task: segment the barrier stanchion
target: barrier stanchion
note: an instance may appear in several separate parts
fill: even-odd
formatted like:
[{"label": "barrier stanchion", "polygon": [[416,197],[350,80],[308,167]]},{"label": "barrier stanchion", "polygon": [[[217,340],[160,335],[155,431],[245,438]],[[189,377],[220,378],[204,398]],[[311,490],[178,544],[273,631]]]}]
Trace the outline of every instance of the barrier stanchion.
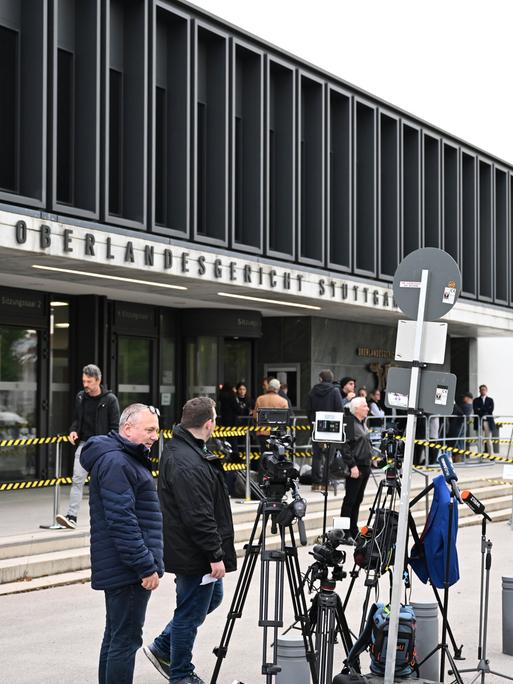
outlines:
[{"label": "barrier stanchion", "polygon": [[248,424],[246,431],[246,472],[245,495],[245,502],[251,502],[250,474],[251,446],[251,436]]},{"label": "barrier stanchion", "polygon": [[66,529],[55,521],[59,512],[60,502],[60,489],[61,467],[61,443],[57,442],[55,446],[56,447],[55,456],[55,476],[56,482],[54,487],[53,508],[53,522],[48,525],[40,525],[39,527],[43,529]]}]

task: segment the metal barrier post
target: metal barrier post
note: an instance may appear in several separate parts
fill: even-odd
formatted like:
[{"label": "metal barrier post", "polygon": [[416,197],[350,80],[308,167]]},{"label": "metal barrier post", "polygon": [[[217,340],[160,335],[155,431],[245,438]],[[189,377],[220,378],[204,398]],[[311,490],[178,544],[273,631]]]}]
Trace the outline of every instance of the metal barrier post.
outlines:
[{"label": "metal barrier post", "polygon": [[60,441],[56,441],[55,462],[55,473],[56,483],[54,487],[53,508],[53,522],[48,525],[40,525],[39,527],[43,529],[64,529],[62,526],[55,522],[56,517],[59,512],[60,502],[60,489],[61,467],[61,445]]},{"label": "metal barrier post", "polygon": [[250,475],[251,437],[250,430],[247,424],[246,435],[246,485],[245,500],[249,503],[251,500]]},{"label": "metal barrier post", "polygon": [[164,443],[164,435],[162,430],[161,430],[159,435],[158,450],[158,455],[159,465],[162,456]]}]

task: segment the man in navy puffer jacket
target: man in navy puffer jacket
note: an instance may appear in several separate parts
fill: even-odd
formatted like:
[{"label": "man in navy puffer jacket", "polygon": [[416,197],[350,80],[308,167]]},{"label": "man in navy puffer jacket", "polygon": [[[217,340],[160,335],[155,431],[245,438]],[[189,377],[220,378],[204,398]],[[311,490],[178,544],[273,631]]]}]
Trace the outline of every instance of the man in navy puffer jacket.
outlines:
[{"label": "man in navy puffer jacket", "polygon": [[99,684],[131,684],[133,677],[136,651],[142,644],[142,632],[148,600],[152,590],[156,589],[163,574],[162,516],[149,460],[149,451],[158,436],[158,418],[156,408],[142,404],[132,404],[125,409],[120,417],[119,434],[113,431],[107,435],[90,438],[84,447],[80,459],[82,465],[90,474],[91,556],[91,588],[105,591],[106,613],[106,625],[100,652],[99,669]]}]

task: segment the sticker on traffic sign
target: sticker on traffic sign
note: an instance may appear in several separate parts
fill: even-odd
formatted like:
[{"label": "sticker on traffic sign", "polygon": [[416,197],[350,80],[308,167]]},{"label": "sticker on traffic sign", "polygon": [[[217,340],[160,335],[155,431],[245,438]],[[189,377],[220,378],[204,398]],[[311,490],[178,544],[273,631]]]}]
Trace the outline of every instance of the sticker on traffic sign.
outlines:
[{"label": "sticker on traffic sign", "polygon": [[445,287],[444,290],[442,300],[445,304],[453,304],[455,303],[456,295],[457,291],[455,287]]},{"label": "sticker on traffic sign", "polygon": [[408,395],[403,394],[395,392],[388,392],[387,395],[388,399],[388,403],[390,407],[408,409]]},{"label": "sticker on traffic sign", "polygon": [[421,283],[418,281],[400,281],[400,287],[403,288],[415,288],[419,289],[421,287]]},{"label": "sticker on traffic sign", "polygon": [[435,405],[446,406],[448,399],[448,386],[438,385],[435,390],[435,402],[434,400]]}]

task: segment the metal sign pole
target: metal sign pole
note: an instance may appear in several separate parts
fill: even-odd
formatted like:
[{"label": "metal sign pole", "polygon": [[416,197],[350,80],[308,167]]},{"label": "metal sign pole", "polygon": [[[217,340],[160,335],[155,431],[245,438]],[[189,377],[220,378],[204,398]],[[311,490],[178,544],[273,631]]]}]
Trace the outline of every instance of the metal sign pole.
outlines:
[{"label": "metal sign pole", "polygon": [[417,419],[415,412],[417,405],[420,377],[420,367],[417,365],[421,355],[424,315],[428,285],[429,270],[422,270],[413,357],[413,361],[408,399],[408,413],[406,429],[406,439],[404,455],[403,470],[395,555],[387,649],[385,676],[384,681],[388,684],[394,683],[395,671],[397,642],[404,562],[405,557],[408,525],[409,503],[415,434]]},{"label": "metal sign pole", "polygon": [[250,461],[251,441],[251,437],[250,432],[249,425],[247,425],[246,438],[246,487],[245,498],[246,502],[251,502],[250,473]]}]

